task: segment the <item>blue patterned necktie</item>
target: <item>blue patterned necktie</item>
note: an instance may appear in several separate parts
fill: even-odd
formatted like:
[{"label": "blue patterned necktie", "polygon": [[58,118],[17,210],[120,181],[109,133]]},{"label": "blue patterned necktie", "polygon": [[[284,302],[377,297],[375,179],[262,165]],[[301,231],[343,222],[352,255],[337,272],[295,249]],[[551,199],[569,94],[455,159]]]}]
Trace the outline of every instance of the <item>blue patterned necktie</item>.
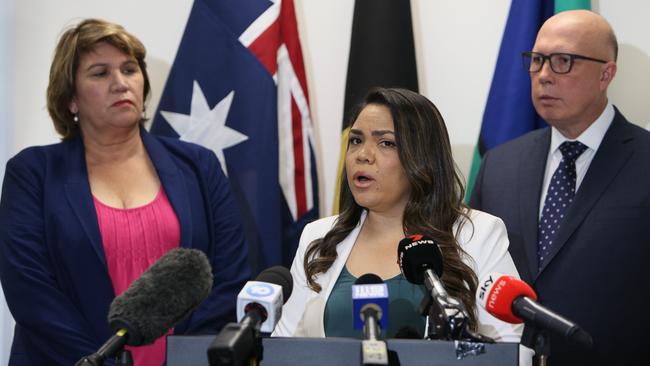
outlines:
[{"label": "blue patterned necktie", "polygon": [[550,182],[544,204],[544,206],[538,226],[538,268],[541,269],[543,263],[550,253],[556,236],[564,217],[566,211],[573,200],[575,194],[576,178],[576,174],[575,161],[588,147],[578,141],[564,141],[559,148],[563,156],[562,160],[553,175]]}]

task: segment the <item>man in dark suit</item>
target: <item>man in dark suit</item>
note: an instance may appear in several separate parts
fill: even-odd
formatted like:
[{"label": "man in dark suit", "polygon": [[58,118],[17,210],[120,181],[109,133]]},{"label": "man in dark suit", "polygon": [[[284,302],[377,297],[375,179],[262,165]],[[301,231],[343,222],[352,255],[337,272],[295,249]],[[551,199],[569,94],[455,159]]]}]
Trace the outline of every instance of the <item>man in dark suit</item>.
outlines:
[{"label": "man in dark suit", "polygon": [[616,73],[617,43],[613,31],[605,19],[590,11],[567,11],[550,18],[540,29],[532,52],[524,53],[524,63],[531,77],[532,99],[537,112],[551,127],[532,132],[489,151],[484,157],[470,202],[470,206],[501,217],[507,225],[511,253],[522,278],[534,287],[542,304],[577,323],[592,335],[595,347],[589,349],[574,345],[557,336],[551,336],[549,365],[632,365],[649,364],[650,357],[644,337],[650,326],[650,304],[644,291],[650,288],[650,275],[646,267],[650,264],[650,133],[632,124],[607,100],[607,89]]}]

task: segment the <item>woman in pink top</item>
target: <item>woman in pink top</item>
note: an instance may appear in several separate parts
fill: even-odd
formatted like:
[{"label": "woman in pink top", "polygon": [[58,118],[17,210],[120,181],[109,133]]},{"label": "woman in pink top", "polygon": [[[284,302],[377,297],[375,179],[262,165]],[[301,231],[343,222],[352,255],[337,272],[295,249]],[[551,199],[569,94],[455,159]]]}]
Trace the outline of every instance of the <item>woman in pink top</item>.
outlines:
[{"label": "woman in pink top", "polygon": [[[145,49],[139,40],[118,25],[90,18],[63,33],[55,51],[47,94],[47,106],[62,143],[25,149],[8,162],[0,205],[0,280],[16,325],[10,365],[72,365],[85,355],[92,354],[112,335],[106,320],[109,306],[114,297],[125,291],[136,278],[167,251],[180,246],[203,250],[210,259],[214,276],[213,291],[200,307],[168,333],[215,333],[227,322],[234,321],[236,294],[250,275],[242,225],[226,179],[213,152],[198,146],[174,139],[152,136],[143,129],[145,101],[150,89],[145,60]],[[151,346],[132,348],[135,366],[161,366],[165,359],[165,341],[163,336]]]}]

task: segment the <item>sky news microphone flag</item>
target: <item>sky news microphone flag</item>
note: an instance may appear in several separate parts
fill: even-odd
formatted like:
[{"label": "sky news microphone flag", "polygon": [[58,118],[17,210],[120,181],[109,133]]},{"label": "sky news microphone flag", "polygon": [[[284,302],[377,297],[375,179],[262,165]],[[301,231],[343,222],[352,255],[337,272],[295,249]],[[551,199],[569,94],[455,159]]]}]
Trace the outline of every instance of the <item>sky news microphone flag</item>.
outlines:
[{"label": "sky news microphone flag", "polygon": [[537,114],[532,103],[530,89],[530,75],[523,69],[521,53],[532,50],[538,30],[545,21],[555,13],[567,10],[578,9],[590,9],[590,0],[512,0],[487,101],[485,106],[479,138],[474,154],[466,191],[466,198],[469,199],[481,162],[481,158],[488,150],[533,130],[546,126],[545,122]]},{"label": "sky news microphone flag", "polygon": [[243,221],[250,248],[250,257],[254,274],[274,265],[290,265],[297,247],[299,236],[305,224],[318,217],[318,190],[306,80],[294,9],[293,0],[249,0],[245,1],[195,0],[176,57],[165,86],[151,129],[153,133],[171,136],[200,144],[214,151],[230,181]]}]

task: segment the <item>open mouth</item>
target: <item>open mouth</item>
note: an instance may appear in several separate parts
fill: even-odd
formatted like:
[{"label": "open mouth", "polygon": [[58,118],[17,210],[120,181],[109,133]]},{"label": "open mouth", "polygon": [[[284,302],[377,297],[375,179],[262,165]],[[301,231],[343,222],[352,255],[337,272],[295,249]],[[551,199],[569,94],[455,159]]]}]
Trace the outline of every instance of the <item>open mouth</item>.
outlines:
[{"label": "open mouth", "polygon": [[357,173],[355,173],[353,177],[354,185],[361,188],[369,186],[374,180],[372,177],[361,172]]}]

